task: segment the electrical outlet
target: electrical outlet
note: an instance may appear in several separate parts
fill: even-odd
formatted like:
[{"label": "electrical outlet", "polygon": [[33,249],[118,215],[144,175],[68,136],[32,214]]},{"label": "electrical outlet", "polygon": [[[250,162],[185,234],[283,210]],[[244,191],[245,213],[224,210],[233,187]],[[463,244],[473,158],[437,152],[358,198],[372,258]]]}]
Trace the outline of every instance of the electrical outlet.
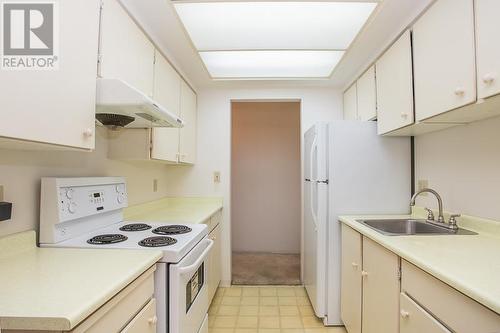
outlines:
[{"label": "electrical outlet", "polygon": [[[419,191],[426,188],[429,188],[429,184],[428,180],[418,180],[418,186],[417,191]],[[425,192],[420,195],[424,196],[427,196],[427,192]]]},{"label": "electrical outlet", "polygon": [[157,179],[153,179],[153,192],[157,192],[158,190],[158,181]]},{"label": "electrical outlet", "polygon": [[215,183],[220,183],[221,181],[221,175],[219,171],[215,171],[213,175],[214,184]]}]

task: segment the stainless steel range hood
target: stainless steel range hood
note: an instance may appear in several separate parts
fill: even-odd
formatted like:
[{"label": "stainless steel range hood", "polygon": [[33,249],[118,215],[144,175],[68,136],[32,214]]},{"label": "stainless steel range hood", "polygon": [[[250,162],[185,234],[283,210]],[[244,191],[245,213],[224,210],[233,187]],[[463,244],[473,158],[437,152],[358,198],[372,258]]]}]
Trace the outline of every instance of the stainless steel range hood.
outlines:
[{"label": "stainless steel range hood", "polygon": [[183,121],[148,96],[123,80],[117,79],[97,78],[96,118],[98,125],[102,125],[112,129],[131,128],[175,127],[178,128],[183,127]]}]

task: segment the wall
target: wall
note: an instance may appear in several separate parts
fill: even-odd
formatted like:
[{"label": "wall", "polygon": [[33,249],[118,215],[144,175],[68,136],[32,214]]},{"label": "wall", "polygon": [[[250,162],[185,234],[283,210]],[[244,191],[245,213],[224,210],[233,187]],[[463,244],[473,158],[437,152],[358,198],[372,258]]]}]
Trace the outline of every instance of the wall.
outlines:
[{"label": "wall", "polygon": [[[196,165],[191,168],[183,169],[172,167],[168,173],[169,181],[169,195],[199,196],[221,196],[224,201],[224,209],[222,231],[223,283],[227,285],[231,279],[231,271],[230,264],[231,260],[230,185],[230,166],[231,118],[230,114],[231,106],[231,100],[259,99],[286,100],[301,100],[301,132],[303,133],[313,124],[318,121],[328,121],[342,118],[342,101],[341,92],[330,89],[310,88],[303,89],[219,89],[215,90],[207,89],[198,91],[198,153]],[[221,183],[213,183],[213,171],[221,171]]]},{"label": "wall", "polygon": [[[40,178],[46,176],[124,176],[127,180],[130,204],[136,204],[164,197],[168,193],[167,170],[165,165],[148,162],[141,162],[127,163],[107,159],[107,146],[106,131],[101,128],[97,130],[96,150],[92,152],[29,151],[0,149],[0,185],[4,185],[4,201],[13,202],[13,215],[11,220],[0,223],[0,236],[32,229],[38,229],[39,213]],[[158,191],[153,193],[153,179],[158,179]]]},{"label": "wall", "polygon": [[300,102],[278,102],[274,103],[264,102],[234,102],[232,109],[231,189],[232,251],[244,252],[300,253],[301,225],[301,164]]},{"label": "wall", "polygon": [[[500,117],[486,120],[433,133],[422,136],[416,137],[416,179],[427,179],[430,187],[438,191],[443,198],[445,210],[455,213],[461,213],[500,221],[500,124]],[[437,209],[436,199],[429,195],[424,198],[418,199],[417,204]]]}]

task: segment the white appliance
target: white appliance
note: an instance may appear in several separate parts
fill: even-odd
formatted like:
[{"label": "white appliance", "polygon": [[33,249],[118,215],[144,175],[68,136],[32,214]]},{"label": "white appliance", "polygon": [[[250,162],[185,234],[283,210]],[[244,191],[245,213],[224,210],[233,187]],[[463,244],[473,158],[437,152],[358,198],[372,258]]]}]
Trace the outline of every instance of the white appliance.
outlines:
[{"label": "white appliance", "polygon": [[376,122],[344,121],[337,121],[329,123],[318,123],[305,133],[304,184],[304,283],[316,315],[324,320],[324,325],[342,325],[340,314],[340,296],[341,228],[337,218],[339,215],[354,214],[405,214],[409,212],[409,201],[411,189],[411,150],[409,138],[389,137],[377,136]]},{"label": "white appliance", "polygon": [[214,242],[207,238],[207,226],[203,224],[180,225],[123,220],[123,208],[127,207],[127,194],[125,180],[119,177],[98,177],[94,178],[43,178],[41,192],[40,246],[46,247],[115,249],[154,249],[163,251],[163,257],[157,264],[155,275],[155,295],[157,306],[157,333],[208,333],[208,310],[207,273],[206,260]]},{"label": "white appliance", "polygon": [[96,108],[96,117],[98,124],[114,128],[140,128],[163,127],[183,127],[182,120],[145,94],[123,80],[106,78],[97,78],[97,85]]}]

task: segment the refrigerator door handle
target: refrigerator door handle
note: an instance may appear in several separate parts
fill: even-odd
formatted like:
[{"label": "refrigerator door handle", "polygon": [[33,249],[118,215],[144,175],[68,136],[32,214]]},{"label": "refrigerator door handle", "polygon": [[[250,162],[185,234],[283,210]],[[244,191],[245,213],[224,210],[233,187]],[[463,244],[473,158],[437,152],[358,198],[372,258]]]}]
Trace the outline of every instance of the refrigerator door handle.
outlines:
[{"label": "refrigerator door handle", "polygon": [[[311,212],[313,222],[315,231],[319,230],[318,229],[317,224],[317,215],[314,208],[314,188],[317,184],[314,180],[310,182],[311,190],[310,200]],[[311,147],[310,159],[309,160],[310,164],[310,168],[311,178],[313,178],[313,158],[315,150],[317,150],[317,138],[316,136],[313,140]]]}]

